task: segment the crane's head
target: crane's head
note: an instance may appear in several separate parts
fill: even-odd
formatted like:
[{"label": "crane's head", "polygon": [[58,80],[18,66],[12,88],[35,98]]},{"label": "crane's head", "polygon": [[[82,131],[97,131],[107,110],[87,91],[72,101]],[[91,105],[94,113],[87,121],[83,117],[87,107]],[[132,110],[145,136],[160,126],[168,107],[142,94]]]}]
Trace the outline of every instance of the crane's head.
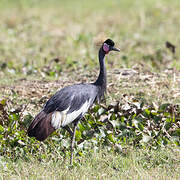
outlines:
[{"label": "crane's head", "polygon": [[103,51],[107,54],[111,51],[118,51],[119,53],[120,49],[114,47],[115,43],[110,39],[108,39],[105,41],[104,42],[102,46]]}]

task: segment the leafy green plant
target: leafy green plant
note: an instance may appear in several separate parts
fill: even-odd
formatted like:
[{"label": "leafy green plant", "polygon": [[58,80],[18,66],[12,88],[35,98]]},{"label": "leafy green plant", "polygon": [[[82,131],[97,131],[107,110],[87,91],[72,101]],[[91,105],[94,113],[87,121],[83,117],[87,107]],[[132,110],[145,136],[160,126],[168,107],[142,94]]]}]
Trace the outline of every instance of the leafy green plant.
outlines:
[{"label": "leafy green plant", "polygon": [[[76,134],[76,139],[77,143],[76,147],[76,151],[80,156],[92,149],[98,150],[99,147],[106,147],[110,150],[120,148],[121,150],[121,146],[131,145],[141,147],[157,148],[173,143],[179,146],[180,144],[180,136],[179,123],[180,111],[178,105],[167,104],[163,104],[156,108],[151,105],[146,105],[140,101],[133,99],[129,97],[128,101],[120,103],[118,102],[112,105],[107,106],[105,105],[95,105],[79,124]],[[0,141],[1,145],[0,150],[0,154],[15,159],[19,157],[19,156],[28,158],[32,154],[36,155],[42,160],[50,155],[53,159],[53,153],[60,153],[69,156],[70,135],[63,129],[57,131],[49,138],[44,142],[38,142],[33,138],[29,138],[26,133],[28,126],[33,118],[30,113],[22,117],[21,109],[13,109],[7,105],[9,100],[1,100],[0,105],[0,114],[1,118],[0,127]]]}]

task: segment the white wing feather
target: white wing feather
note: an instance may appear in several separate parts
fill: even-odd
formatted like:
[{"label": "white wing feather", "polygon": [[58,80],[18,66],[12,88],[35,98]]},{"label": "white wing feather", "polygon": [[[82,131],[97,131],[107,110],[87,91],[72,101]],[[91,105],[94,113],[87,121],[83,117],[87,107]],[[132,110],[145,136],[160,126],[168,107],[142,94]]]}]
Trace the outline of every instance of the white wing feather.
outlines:
[{"label": "white wing feather", "polygon": [[90,102],[88,101],[86,101],[80,109],[76,111],[74,111],[68,114],[67,113],[69,109],[68,107],[66,110],[59,112],[61,111],[56,111],[52,114],[52,118],[51,125],[56,129],[60,128],[61,126],[63,127],[69,124],[75,120],[80,114],[84,115],[88,110],[90,105]]}]

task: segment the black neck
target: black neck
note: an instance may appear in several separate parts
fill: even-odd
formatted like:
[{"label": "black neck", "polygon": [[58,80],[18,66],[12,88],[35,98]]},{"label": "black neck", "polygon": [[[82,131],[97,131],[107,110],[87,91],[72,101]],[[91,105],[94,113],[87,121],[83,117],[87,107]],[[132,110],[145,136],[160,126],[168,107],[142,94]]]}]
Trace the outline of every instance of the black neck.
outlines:
[{"label": "black neck", "polygon": [[106,73],[105,60],[104,62],[105,57],[105,53],[102,48],[102,46],[99,51],[99,58],[100,70],[99,75],[97,79],[94,84],[98,86],[100,86],[104,93],[106,90]]}]

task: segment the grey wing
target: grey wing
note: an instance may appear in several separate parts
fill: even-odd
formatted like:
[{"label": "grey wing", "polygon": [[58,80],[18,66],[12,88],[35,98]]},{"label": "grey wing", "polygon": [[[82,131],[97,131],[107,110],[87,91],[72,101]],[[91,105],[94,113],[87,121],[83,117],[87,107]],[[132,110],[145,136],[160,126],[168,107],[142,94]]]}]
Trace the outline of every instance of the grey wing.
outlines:
[{"label": "grey wing", "polygon": [[77,85],[69,86],[62,89],[49,99],[45,105],[43,110],[47,113],[49,113],[53,112],[51,124],[56,129],[60,127],[61,126],[65,126],[73,121],[78,118],[81,118],[88,110],[92,105],[96,99],[98,93],[98,89],[94,85],[90,84],[79,84]]}]

